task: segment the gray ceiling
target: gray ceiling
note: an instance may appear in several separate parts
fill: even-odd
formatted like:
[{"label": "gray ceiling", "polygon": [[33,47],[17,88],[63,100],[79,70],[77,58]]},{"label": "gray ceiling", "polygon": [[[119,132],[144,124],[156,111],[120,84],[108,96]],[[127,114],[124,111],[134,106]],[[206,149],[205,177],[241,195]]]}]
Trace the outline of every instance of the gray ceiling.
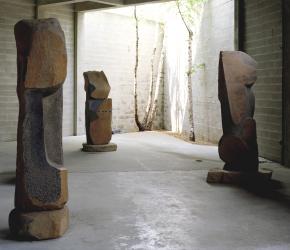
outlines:
[{"label": "gray ceiling", "polygon": [[91,10],[102,9],[118,7],[123,7],[133,5],[149,3],[165,2],[170,0],[89,0],[91,1],[83,0],[37,0],[37,5],[40,6],[55,5],[74,4],[76,12],[77,11],[87,11]]}]

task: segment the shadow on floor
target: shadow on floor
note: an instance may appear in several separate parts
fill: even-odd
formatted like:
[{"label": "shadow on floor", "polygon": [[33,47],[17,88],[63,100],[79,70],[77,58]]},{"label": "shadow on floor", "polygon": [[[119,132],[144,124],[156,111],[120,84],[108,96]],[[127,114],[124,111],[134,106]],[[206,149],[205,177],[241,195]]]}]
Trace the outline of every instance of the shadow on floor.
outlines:
[{"label": "shadow on floor", "polygon": [[[270,180],[266,180],[244,181],[240,184],[235,186],[239,187],[252,194],[258,197],[270,200],[274,202],[276,202],[290,210],[290,196],[289,189],[287,189],[283,183],[283,182],[276,180],[272,179]],[[230,185],[224,184],[213,184],[211,185],[217,185],[228,186]]]},{"label": "shadow on floor", "polygon": [[242,186],[245,190],[259,197],[272,200],[279,203],[289,209],[290,209],[290,195],[282,182],[275,180],[271,179],[273,180],[266,181],[262,181],[256,182],[257,183],[251,182],[243,183]]},{"label": "shadow on floor", "polygon": [[26,241],[24,242],[31,241],[38,241],[37,239],[24,237],[16,237],[11,233],[9,229],[1,229],[0,232],[0,239],[10,241],[17,241],[22,242]]},{"label": "shadow on floor", "polygon": [[5,240],[11,240],[12,239],[11,236],[9,229],[0,229],[0,239]]}]

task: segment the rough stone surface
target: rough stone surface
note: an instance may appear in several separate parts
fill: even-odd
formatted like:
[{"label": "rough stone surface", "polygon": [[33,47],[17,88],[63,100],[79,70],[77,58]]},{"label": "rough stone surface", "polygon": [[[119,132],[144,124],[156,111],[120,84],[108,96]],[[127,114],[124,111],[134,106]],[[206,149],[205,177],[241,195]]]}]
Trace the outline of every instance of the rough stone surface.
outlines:
[{"label": "rough stone surface", "polygon": [[213,169],[208,172],[207,178],[207,182],[209,183],[213,183],[234,184],[242,184],[242,183],[251,181],[251,182],[256,184],[257,185],[262,181],[268,181],[271,179],[273,171],[269,170],[262,169],[257,172],[253,173],[248,173],[233,171],[228,171],[220,169]]},{"label": "rough stone surface", "polygon": [[95,71],[83,72],[85,80],[86,102],[86,106],[85,110],[87,143],[89,145],[104,145],[109,143],[111,139],[112,133],[111,123],[112,121],[112,99],[107,99],[110,91],[110,86],[105,75],[103,71],[99,72]]},{"label": "rough stone surface", "polygon": [[225,163],[225,170],[237,171],[256,172],[258,169],[258,148],[256,136],[256,124],[253,118],[255,106],[255,98],[251,88],[257,79],[256,72],[256,62],[248,55],[242,52],[236,51],[225,51],[220,53],[218,90],[220,94],[218,94],[221,105],[223,135],[219,142],[219,154],[221,158]]},{"label": "rough stone surface", "polygon": [[83,144],[83,147],[82,151],[89,152],[105,152],[116,151],[117,149],[117,144],[113,143],[108,143],[110,144],[100,145],[93,145]]},{"label": "rough stone surface", "polygon": [[27,68],[21,68],[18,70],[26,69],[25,78],[21,79],[25,88],[46,88],[56,86],[62,84],[66,78],[67,70],[67,57],[64,34],[57,19],[49,18],[51,19],[33,20],[22,20],[15,25],[15,36],[17,43],[18,56],[24,62],[18,66],[27,66]]},{"label": "rough stone surface", "polygon": [[102,100],[99,99],[95,100],[87,100],[86,103],[86,123],[87,121],[86,128],[87,140],[88,144],[96,145],[100,145],[107,144],[110,142],[112,134],[111,122],[112,120],[112,99],[106,99]]},{"label": "rough stone surface", "polygon": [[[17,49],[17,60],[18,72],[17,93],[19,100],[18,139],[17,140],[17,167],[15,199],[15,206],[18,213],[28,213],[37,211],[56,210],[63,208],[68,199],[67,174],[67,170],[63,168],[62,133],[62,106],[63,96],[62,85],[65,79],[67,63],[64,33],[56,19],[42,19],[38,20],[26,20],[18,22],[15,26],[15,34]],[[35,221],[38,223],[45,222],[45,219]],[[39,238],[46,239],[45,235],[37,237]],[[44,223],[41,227],[45,227]],[[12,227],[12,231],[16,232]]]},{"label": "rough stone surface", "polygon": [[85,79],[85,90],[89,98],[98,99],[105,99],[108,97],[110,90],[111,89],[107,79],[106,76],[103,71],[99,72],[95,71],[88,71],[83,74]]},{"label": "rough stone surface", "polygon": [[21,212],[16,209],[12,210],[9,216],[9,222],[10,228],[12,233],[21,237],[35,239],[39,240],[44,239],[50,239],[59,237],[63,235],[66,231],[68,227],[69,223],[69,212],[66,206],[63,208],[58,210],[35,212],[26,212],[28,213]]}]

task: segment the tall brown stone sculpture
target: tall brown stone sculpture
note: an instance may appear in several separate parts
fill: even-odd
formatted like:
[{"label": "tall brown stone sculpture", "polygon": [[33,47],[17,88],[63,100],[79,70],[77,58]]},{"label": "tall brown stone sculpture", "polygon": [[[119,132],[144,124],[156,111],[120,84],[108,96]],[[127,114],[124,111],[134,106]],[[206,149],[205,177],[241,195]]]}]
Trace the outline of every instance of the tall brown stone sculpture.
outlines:
[{"label": "tall brown stone sculpture", "polygon": [[[222,182],[229,182],[241,179],[242,174],[259,174],[258,169],[259,164],[257,139],[256,132],[256,121],[253,119],[255,106],[255,97],[251,88],[257,80],[256,70],[257,64],[255,60],[245,53],[238,51],[225,51],[220,53],[218,89],[218,94],[221,105],[223,135],[219,142],[218,148],[220,157],[225,163],[224,168],[224,172],[217,172],[215,175],[213,170],[208,176],[208,182],[215,182],[213,177],[223,178]],[[269,176],[272,173],[264,173]]]},{"label": "tall brown stone sculpture", "polygon": [[19,112],[17,146],[17,167],[16,176],[15,209],[10,213],[9,220],[10,229],[13,234],[27,238],[44,239],[56,238],[64,234],[68,226],[68,210],[65,205],[68,199],[67,170],[63,168],[62,133],[62,85],[65,80],[67,71],[67,57],[64,34],[57,19],[44,19],[42,20],[22,20],[15,25],[15,34],[17,49],[17,67],[18,71],[17,90],[19,101]]},{"label": "tall brown stone sculpture", "polygon": [[110,142],[112,135],[112,130],[111,126],[112,118],[112,99],[108,98],[110,90],[110,86],[106,77],[103,71],[99,72],[95,71],[84,72],[85,86],[86,95],[85,114],[85,119],[87,142],[86,144],[83,144],[83,151],[94,152],[116,151],[117,145]]},{"label": "tall brown stone sculpture", "polygon": [[221,158],[225,163],[224,169],[227,170],[236,171],[257,172],[259,163],[258,158],[258,150],[256,134],[256,124],[253,118],[255,106],[255,97],[251,88],[257,79],[256,70],[257,63],[248,55],[242,52],[236,51],[231,52],[221,52],[220,56],[219,71],[219,87],[218,89],[221,106],[222,117],[223,135],[219,143],[219,154]]}]

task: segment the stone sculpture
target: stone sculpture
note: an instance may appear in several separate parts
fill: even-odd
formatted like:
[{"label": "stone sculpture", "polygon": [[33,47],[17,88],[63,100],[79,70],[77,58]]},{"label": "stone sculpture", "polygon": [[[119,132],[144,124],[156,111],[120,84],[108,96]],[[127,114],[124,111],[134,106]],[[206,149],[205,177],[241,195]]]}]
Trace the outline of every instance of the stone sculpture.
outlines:
[{"label": "stone sculpture", "polygon": [[17,146],[17,158],[15,204],[15,209],[11,211],[9,218],[10,231],[17,236],[42,240],[59,237],[64,234],[68,226],[68,210],[65,205],[68,199],[67,170],[63,167],[62,134],[62,86],[65,80],[67,72],[67,57],[64,34],[57,19],[28,20],[22,20],[15,25],[15,35],[17,50],[17,68],[18,72],[17,91],[19,102],[19,112]]},{"label": "stone sculpture", "polygon": [[245,53],[238,51],[225,51],[220,53],[218,88],[218,95],[221,105],[223,135],[220,140],[218,147],[220,158],[225,162],[224,171],[210,171],[208,175],[208,182],[233,182],[240,181],[243,174],[264,175],[267,179],[273,173],[267,172],[259,173],[258,168],[259,164],[257,139],[256,132],[256,121],[253,119],[255,106],[255,97],[251,88],[257,80],[256,70],[257,64],[255,60]]},{"label": "stone sculpture", "polygon": [[238,171],[257,172],[259,163],[258,158],[258,150],[256,134],[256,124],[253,118],[255,106],[255,97],[251,88],[257,79],[256,70],[257,63],[248,55],[242,52],[236,51],[231,52],[221,52],[220,56],[219,71],[219,82],[218,93],[221,106],[222,119],[223,135],[219,143],[219,154],[221,158],[225,163],[224,170]]},{"label": "stone sculpture", "polygon": [[110,142],[112,135],[112,130],[111,126],[112,118],[112,99],[108,97],[110,90],[110,86],[106,77],[103,71],[99,72],[95,71],[84,72],[85,86],[86,95],[85,114],[85,119],[87,142],[86,144],[83,144],[83,151],[95,152],[102,151],[114,151],[117,149],[117,145]]}]

